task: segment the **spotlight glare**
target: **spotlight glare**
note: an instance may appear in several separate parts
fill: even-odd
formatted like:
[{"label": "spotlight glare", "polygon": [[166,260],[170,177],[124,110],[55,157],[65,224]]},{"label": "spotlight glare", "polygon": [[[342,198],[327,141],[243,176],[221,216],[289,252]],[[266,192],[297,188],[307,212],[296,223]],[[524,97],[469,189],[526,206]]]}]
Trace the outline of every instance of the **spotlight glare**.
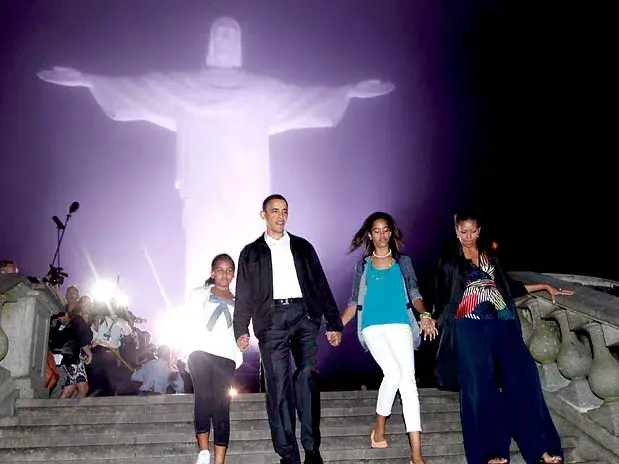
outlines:
[{"label": "spotlight glare", "polygon": [[114,298],[116,303],[119,307],[126,308],[129,306],[129,300],[128,296],[122,293],[118,293]]},{"label": "spotlight glare", "polygon": [[108,302],[115,296],[116,292],[116,285],[109,281],[103,280],[98,280],[94,285],[91,290],[90,294],[93,300]]},{"label": "spotlight glare", "polygon": [[229,392],[229,396],[233,398],[237,396],[238,394],[238,392],[236,388],[230,388]]}]

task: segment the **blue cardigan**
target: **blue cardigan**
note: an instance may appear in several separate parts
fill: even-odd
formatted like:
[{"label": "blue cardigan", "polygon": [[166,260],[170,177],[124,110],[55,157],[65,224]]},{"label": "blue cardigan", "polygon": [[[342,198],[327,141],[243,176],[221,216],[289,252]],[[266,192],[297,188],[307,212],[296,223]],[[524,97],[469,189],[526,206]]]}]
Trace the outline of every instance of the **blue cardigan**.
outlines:
[{"label": "blue cardigan", "polygon": [[[416,351],[420,345],[421,341],[418,324],[414,312],[413,301],[418,298],[422,299],[418,286],[416,277],[410,257],[404,254],[400,254],[394,258],[401,270],[404,285],[406,292],[408,313],[411,324],[413,335],[413,345]],[[371,258],[368,255],[356,263],[351,296],[349,302],[349,306],[356,306],[357,310],[357,333],[359,341],[363,348],[367,351],[368,349],[363,338],[362,331],[362,315],[363,305],[367,288],[366,278],[367,270],[367,264]]]}]

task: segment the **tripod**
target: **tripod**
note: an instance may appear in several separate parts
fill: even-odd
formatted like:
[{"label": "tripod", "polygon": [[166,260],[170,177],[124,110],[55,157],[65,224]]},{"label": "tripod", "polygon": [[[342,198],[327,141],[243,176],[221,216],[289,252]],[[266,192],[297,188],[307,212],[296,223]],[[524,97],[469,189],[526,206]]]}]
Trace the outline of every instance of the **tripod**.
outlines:
[{"label": "tripod", "polygon": [[56,215],[52,218],[57,228],[57,246],[51,263],[47,275],[43,278],[43,282],[48,283],[53,286],[57,287],[63,284],[64,280],[68,275],[60,265],[60,249],[67,225],[73,213],[75,213],[79,208],[79,202],[73,202],[70,206],[64,224]]}]

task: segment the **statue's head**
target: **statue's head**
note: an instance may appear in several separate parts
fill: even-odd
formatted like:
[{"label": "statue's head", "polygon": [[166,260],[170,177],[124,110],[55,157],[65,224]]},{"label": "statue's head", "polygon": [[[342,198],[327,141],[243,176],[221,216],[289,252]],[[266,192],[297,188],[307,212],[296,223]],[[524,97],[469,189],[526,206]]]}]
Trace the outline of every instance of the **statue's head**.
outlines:
[{"label": "statue's head", "polygon": [[241,68],[242,62],[241,29],[237,21],[227,17],[221,17],[214,21],[211,27],[207,58],[206,61],[208,67],[225,68]]}]

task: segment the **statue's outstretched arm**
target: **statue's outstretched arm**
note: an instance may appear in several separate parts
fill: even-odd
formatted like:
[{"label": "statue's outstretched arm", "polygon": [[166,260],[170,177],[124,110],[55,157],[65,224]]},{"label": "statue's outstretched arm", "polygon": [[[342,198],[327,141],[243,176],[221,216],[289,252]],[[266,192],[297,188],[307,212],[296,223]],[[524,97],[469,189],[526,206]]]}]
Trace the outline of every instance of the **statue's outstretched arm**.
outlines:
[{"label": "statue's outstretched arm", "polygon": [[338,124],[345,112],[352,98],[371,98],[385,95],[394,90],[395,86],[391,83],[378,80],[368,80],[355,84],[336,87],[321,87],[317,86],[303,87],[272,80],[271,86],[264,86],[264,93],[267,97],[270,117],[269,134],[275,134],[296,129],[327,127],[332,127]]},{"label": "statue's outstretched arm", "polygon": [[59,85],[71,87],[92,87],[92,82],[90,82],[87,76],[81,72],[73,68],[57,67],[56,67],[38,72],[37,75],[42,80]]},{"label": "statue's outstretched arm", "polygon": [[394,84],[377,80],[366,80],[351,86],[348,94],[349,98],[372,98],[385,95],[393,91],[395,88]]},{"label": "statue's outstretched arm", "polygon": [[83,73],[75,69],[63,67],[54,67],[37,73],[38,77],[44,81],[63,86],[87,88],[92,94],[95,100],[107,116],[116,121],[147,121],[172,131],[176,130],[175,110],[179,105],[176,96],[173,77],[161,74],[121,77],[98,76]]}]

